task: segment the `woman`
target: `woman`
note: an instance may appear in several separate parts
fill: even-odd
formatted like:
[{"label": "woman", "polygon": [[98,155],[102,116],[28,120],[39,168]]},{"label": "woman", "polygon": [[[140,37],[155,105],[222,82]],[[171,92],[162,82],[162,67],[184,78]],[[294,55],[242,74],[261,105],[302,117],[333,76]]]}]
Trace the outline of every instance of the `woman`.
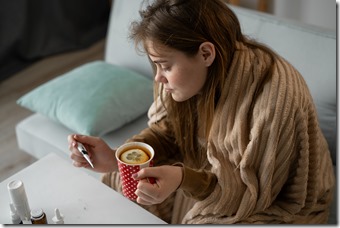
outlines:
[{"label": "woman", "polygon": [[[285,60],[263,45],[249,39],[242,34],[238,20],[233,12],[221,0],[157,0],[140,12],[141,20],[133,23],[131,29],[131,37],[147,54],[155,70],[155,101],[149,111],[149,127],[127,141],[142,141],[151,145],[156,152],[155,167],[142,169],[134,178],[140,180],[136,192],[137,202],[167,222],[178,223],[314,223],[323,223],[327,221],[334,183],[334,179],[330,155],[326,141],[319,128],[314,104],[306,84],[297,70]],[[68,138],[75,167],[88,167],[87,163],[75,148],[75,141],[83,142],[88,149],[97,172],[107,172],[103,177],[103,182],[120,192],[120,184],[114,152],[102,139],[88,136],[70,135]],[[148,177],[156,177],[156,184],[151,184],[144,180]]]}]

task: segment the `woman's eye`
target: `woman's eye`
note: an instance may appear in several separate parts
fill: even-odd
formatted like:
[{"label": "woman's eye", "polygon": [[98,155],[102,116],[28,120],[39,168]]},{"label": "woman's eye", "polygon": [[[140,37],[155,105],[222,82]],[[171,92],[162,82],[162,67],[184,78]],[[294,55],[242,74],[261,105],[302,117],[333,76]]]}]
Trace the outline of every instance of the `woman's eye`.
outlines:
[{"label": "woman's eye", "polygon": [[171,69],[171,67],[162,67],[162,70],[165,71],[170,71]]},{"label": "woman's eye", "polygon": [[156,67],[160,70],[164,72],[167,72],[171,70],[171,66],[164,65],[157,63],[156,62]]}]

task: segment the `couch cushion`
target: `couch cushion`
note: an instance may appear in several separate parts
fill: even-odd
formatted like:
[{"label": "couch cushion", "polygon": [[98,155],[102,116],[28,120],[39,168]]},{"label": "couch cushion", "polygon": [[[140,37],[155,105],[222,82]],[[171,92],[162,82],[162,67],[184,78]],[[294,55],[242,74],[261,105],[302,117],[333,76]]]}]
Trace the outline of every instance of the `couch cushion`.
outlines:
[{"label": "couch cushion", "polygon": [[120,127],[129,122],[146,113],[153,100],[153,81],[131,70],[121,67],[116,66],[100,61],[96,61],[81,66],[38,87],[18,99],[17,103],[35,112],[41,113],[49,118],[62,124],[77,133],[97,136],[101,136]]}]

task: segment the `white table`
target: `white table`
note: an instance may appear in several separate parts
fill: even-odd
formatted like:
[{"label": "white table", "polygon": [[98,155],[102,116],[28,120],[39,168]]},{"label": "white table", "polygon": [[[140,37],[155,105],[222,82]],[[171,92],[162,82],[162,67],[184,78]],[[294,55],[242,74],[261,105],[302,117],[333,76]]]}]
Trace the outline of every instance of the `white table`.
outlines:
[{"label": "white table", "polygon": [[127,199],[120,194],[105,185],[98,180],[78,168],[72,166],[72,164],[54,154],[49,154],[16,174],[0,183],[0,224],[11,224],[10,211],[9,207],[10,199],[6,184],[13,180],[21,180],[24,184],[30,208],[41,208],[45,211],[49,224],[52,224],[52,218],[54,215],[54,209],[58,207],[60,211],[64,216],[65,224],[166,224],[165,222],[152,214],[135,203]]}]

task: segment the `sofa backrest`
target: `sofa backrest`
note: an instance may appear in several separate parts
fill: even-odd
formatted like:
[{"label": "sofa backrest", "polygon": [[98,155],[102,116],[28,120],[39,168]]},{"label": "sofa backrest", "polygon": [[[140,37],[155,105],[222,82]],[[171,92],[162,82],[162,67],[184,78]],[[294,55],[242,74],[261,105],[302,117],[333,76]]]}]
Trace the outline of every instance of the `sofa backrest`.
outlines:
[{"label": "sofa backrest", "polygon": [[[280,19],[274,16],[267,14],[234,6],[230,6],[237,15],[240,21],[243,33],[264,43],[271,47],[278,53],[285,58],[297,68],[304,77],[314,99],[316,105],[321,128],[328,142],[331,151],[334,164],[336,159],[336,75],[336,32],[325,30],[317,27],[286,20]],[[110,63],[119,65],[130,68],[153,79],[152,69],[147,57],[136,52],[133,42],[127,38],[130,24],[133,20],[139,19],[139,10],[141,6],[142,0],[135,0],[131,1],[123,0],[115,0],[111,11],[106,48],[105,60]]]},{"label": "sofa backrest", "polygon": [[153,78],[152,68],[146,55],[142,55],[139,53],[137,53],[133,42],[128,38],[130,25],[132,21],[140,19],[139,12],[141,6],[142,0],[135,0],[131,1],[123,0],[114,0],[111,11],[110,18],[108,33],[106,42],[105,59],[106,62],[126,67],[134,70],[148,77]]}]

